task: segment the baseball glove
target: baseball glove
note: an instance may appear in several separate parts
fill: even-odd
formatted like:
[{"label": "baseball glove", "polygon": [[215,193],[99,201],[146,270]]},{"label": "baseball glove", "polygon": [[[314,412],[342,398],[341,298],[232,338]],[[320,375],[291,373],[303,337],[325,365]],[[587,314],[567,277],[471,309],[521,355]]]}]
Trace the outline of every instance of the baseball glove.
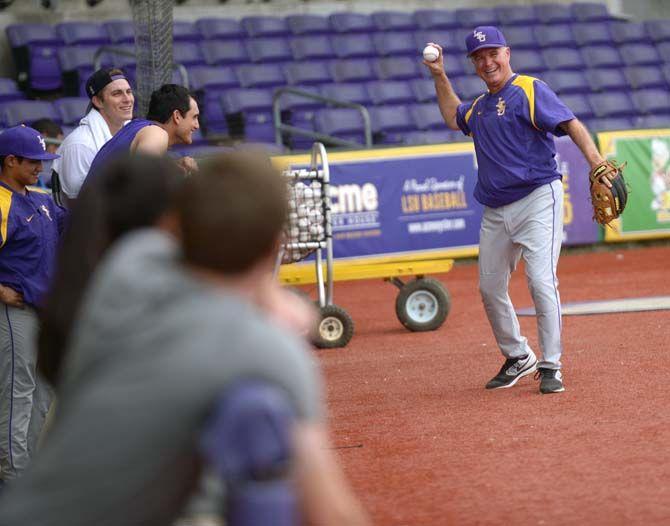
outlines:
[{"label": "baseball glove", "polygon": [[[614,160],[606,160],[599,164],[591,170],[589,175],[590,181],[590,191],[592,203],[594,210],[594,220],[603,225],[607,225],[613,220],[619,217],[625,209],[628,195],[626,184],[623,175],[623,170],[626,163],[619,164]],[[602,182],[604,176],[611,182],[611,188]]]}]

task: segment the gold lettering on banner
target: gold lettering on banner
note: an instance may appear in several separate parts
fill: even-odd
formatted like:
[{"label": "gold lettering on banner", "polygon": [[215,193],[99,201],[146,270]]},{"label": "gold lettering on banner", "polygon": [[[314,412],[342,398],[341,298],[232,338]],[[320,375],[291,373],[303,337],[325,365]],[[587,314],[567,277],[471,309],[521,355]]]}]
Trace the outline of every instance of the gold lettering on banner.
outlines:
[{"label": "gold lettering on banner", "polygon": [[464,209],[468,206],[465,192],[459,191],[452,191],[450,192],[439,192],[424,194],[421,195],[421,209],[423,212],[432,211],[440,211],[458,209]]},{"label": "gold lettering on banner", "polygon": [[413,213],[420,212],[421,207],[419,195],[401,195],[401,205],[403,213]]}]

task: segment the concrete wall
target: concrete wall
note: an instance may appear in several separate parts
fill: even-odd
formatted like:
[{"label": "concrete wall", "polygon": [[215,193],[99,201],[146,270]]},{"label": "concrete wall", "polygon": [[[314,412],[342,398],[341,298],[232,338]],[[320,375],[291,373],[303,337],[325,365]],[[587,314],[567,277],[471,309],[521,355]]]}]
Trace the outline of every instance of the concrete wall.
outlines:
[{"label": "concrete wall", "polygon": [[[223,5],[217,0],[188,0],[184,5],[175,7],[175,19],[193,20],[203,17],[228,17],[239,18],[250,14],[283,15],[294,13],[328,14],[339,11],[349,11],[370,12],[378,10],[413,10],[421,8],[440,8],[453,9],[461,7],[492,6],[501,4],[512,5],[523,5],[545,3],[545,0],[502,0],[310,0],[277,0],[267,3],[256,0],[229,0]],[[92,20],[99,21],[108,19],[131,18],[128,0],[104,0],[94,8],[89,7],[84,0],[15,0],[13,5],[0,12],[0,75],[13,76],[13,66],[5,34],[6,25],[19,22],[37,22],[56,23],[68,20]],[[610,12],[624,16],[629,15],[634,19],[670,18],[670,0],[605,0]],[[47,10],[42,7],[43,1],[50,1],[53,7]],[[572,3],[566,0],[547,0],[553,2]]]}]

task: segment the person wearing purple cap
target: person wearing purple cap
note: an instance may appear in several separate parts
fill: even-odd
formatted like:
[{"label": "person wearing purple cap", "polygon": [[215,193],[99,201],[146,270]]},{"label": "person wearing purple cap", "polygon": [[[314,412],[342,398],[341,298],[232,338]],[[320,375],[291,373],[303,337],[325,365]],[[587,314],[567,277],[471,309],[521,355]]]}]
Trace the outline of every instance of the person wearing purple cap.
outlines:
[{"label": "person wearing purple cap", "polygon": [[50,403],[49,387],[36,373],[36,343],[37,317],[36,313],[52,277],[58,241],[63,228],[65,211],[54,203],[48,194],[27,188],[36,184],[44,161],[56,159],[58,155],[47,152],[45,141],[37,130],[24,126],[17,126],[4,131],[0,136],[0,307],[0,405],[0,485],[19,476],[27,466],[34,449]]},{"label": "person wearing purple cap", "polygon": [[56,179],[61,188],[54,188],[54,193],[65,194],[57,196],[65,201],[76,198],[97,153],[133,116],[134,98],[133,91],[123,71],[117,68],[103,68],[93,73],[86,82],[85,90],[90,100],[87,114],[81,120],[78,126],[67,136],[58,150],[61,158],[53,163],[53,170],[57,175]]},{"label": "person wearing purple cap", "polygon": [[[510,64],[511,52],[501,31],[493,26],[478,26],[466,36],[467,54],[488,90],[471,102],[461,103],[445,72],[441,46],[433,44],[440,52],[435,62],[424,61],[434,79],[440,111],[447,125],[473,138],[478,166],[478,178],[473,196],[484,205],[479,248],[479,286],[484,306],[496,340],[505,361],[499,372],[486,385],[487,389],[510,388],[523,377],[537,371],[542,394],[564,391],[561,369],[561,311],[556,271],[563,233],[563,188],[555,157],[556,152],[552,135],[569,135],[593,168],[603,160],[586,128],[543,81],[532,77],[514,73]],[[525,259],[527,279],[537,314],[539,345],[542,355],[539,361],[523,335],[508,293],[510,275],[521,257]]]}]

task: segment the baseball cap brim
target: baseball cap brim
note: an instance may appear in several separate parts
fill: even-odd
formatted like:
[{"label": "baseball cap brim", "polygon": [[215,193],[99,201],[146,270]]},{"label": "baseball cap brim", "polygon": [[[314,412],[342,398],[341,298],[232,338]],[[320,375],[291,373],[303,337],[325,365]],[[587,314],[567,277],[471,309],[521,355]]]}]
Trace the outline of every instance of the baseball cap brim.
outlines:
[{"label": "baseball cap brim", "polygon": [[476,52],[481,49],[490,48],[495,48],[506,47],[505,45],[497,44],[483,44],[476,47],[467,54],[468,57],[475,53]]},{"label": "baseball cap brim", "polygon": [[57,154],[52,154],[47,152],[43,152],[45,153],[27,156],[23,156],[24,158],[32,160],[53,160],[61,157]]}]

